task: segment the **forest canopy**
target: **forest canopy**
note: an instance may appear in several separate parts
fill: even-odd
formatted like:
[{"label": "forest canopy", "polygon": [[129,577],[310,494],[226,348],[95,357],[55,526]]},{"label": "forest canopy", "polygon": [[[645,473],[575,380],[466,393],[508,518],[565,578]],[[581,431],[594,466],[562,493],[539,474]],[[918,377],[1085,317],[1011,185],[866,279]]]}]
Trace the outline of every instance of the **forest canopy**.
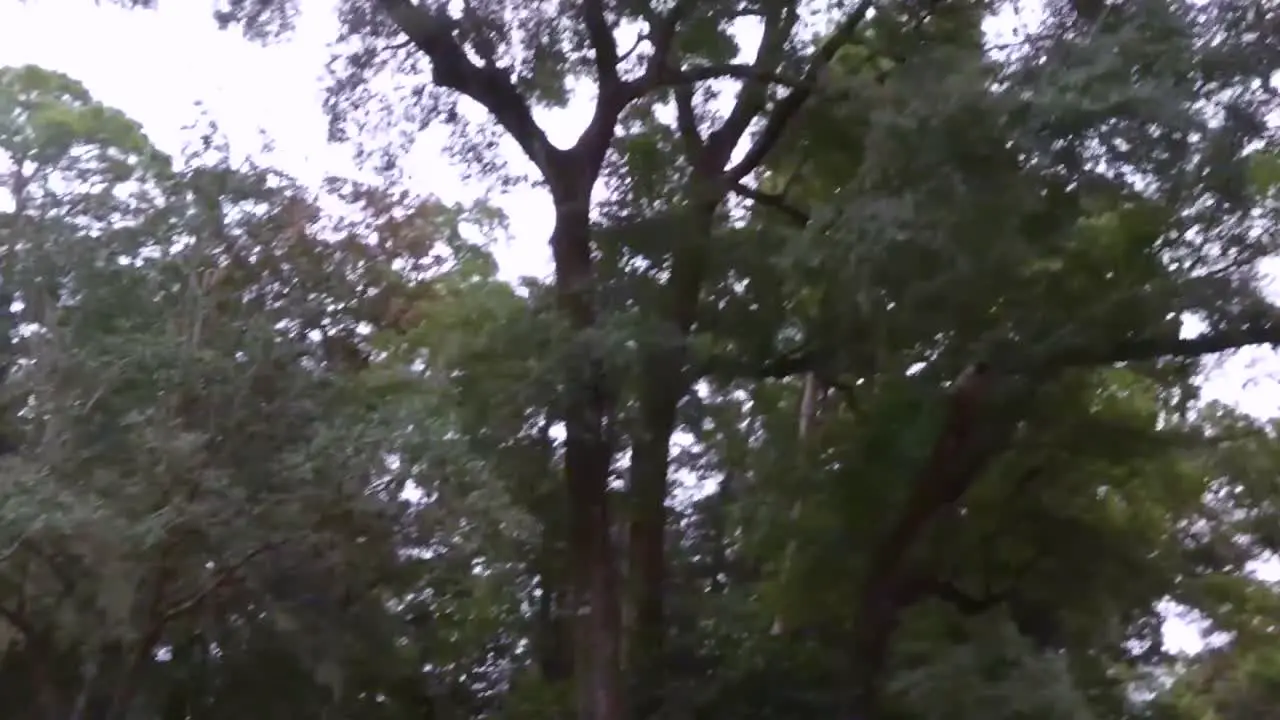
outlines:
[{"label": "forest canopy", "polygon": [[[286,40],[299,11],[338,13],[325,107],[334,143],[346,143],[379,179],[332,178],[311,187],[257,160],[237,160],[215,125],[197,125],[184,155],[163,153],[128,114],[99,102],[78,79],[37,66],[0,67],[0,708],[17,720],[704,718],[1239,720],[1280,716],[1280,589],[1262,573],[1280,551],[1280,423],[1202,399],[1205,364],[1236,349],[1280,344],[1280,311],[1267,289],[1267,265],[1280,243],[1280,11],[1271,0],[1007,1],[827,0],[344,1],[304,8],[288,0],[231,0],[212,19],[257,41]],[[452,132],[443,158],[499,191],[523,182],[548,190],[553,276],[504,282],[490,244],[508,225],[489,197],[456,204],[410,190],[398,179],[408,143],[440,125]],[[590,117],[573,144],[552,144],[536,112],[577,103]],[[1162,635],[1174,615],[1208,641],[1201,653],[1177,653]]]}]

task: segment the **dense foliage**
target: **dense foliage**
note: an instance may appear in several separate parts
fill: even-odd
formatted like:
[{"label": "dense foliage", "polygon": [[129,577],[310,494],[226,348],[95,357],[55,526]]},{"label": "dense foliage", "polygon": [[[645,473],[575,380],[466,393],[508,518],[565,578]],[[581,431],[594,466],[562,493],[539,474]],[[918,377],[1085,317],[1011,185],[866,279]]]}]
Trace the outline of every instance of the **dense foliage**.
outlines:
[{"label": "dense foliage", "polygon": [[[1280,311],[1265,294],[1263,264],[1280,245],[1279,10],[1266,0],[997,3],[970,1],[634,0],[415,3],[410,0],[342,0],[329,100],[332,133],[386,173],[377,186],[336,178],[312,189],[268,167],[233,162],[215,127],[199,127],[185,157],[162,154],[130,118],[97,102],[76,80],[37,67],[0,68],[0,285],[5,297],[0,465],[0,708],[17,720],[540,718],[1151,718],[1268,718],[1280,704],[1280,594],[1256,572],[1280,551],[1280,424],[1199,400],[1202,362],[1226,350],[1280,342]],[[540,182],[554,205],[554,278],[502,283],[487,243],[507,232],[500,212],[413,195],[395,181],[400,144],[435,122],[453,126],[452,160],[495,183]],[[299,7],[287,0],[224,3],[217,20],[265,41],[287,33]],[[588,106],[590,121],[571,148],[551,144],[534,111],[573,102]],[[1171,613],[1196,623],[1213,647],[1193,657],[1168,652],[1161,631]],[[528,163],[507,163],[497,144],[512,139]]]}]

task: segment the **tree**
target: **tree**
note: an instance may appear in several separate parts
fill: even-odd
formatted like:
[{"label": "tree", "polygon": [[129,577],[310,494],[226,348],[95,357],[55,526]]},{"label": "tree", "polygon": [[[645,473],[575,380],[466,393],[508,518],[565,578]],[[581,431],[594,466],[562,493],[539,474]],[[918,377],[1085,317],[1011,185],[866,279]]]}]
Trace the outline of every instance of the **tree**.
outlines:
[{"label": "tree", "polygon": [[[97,102],[75,80],[37,67],[0,69],[0,157],[13,207],[0,216],[3,287],[9,292],[4,425],[7,446],[0,493],[0,695],[13,718],[250,717],[366,706],[372,693],[407,702],[392,680],[413,658],[395,650],[408,619],[387,612],[388,598],[412,597],[421,578],[400,553],[425,546],[439,526],[404,501],[405,466],[419,461],[422,442],[441,430],[415,410],[432,394],[428,384],[379,367],[368,328],[398,334],[399,311],[430,290],[430,278],[467,272],[484,254],[457,237],[459,223],[492,221],[485,209],[450,208],[434,201],[333,180],[331,197],[358,207],[354,220],[322,214],[310,192],[268,168],[230,166],[213,133],[179,167],[152,147],[135,123]],[[412,407],[416,424],[405,428],[400,419]],[[413,480],[430,490],[429,475],[416,473]]]},{"label": "tree", "polygon": [[[1101,572],[1068,605],[1037,581],[1038,597],[1011,599],[1023,558],[995,563],[1010,587],[989,594],[966,592],[950,564],[971,572],[976,554],[954,559],[942,551],[962,540],[984,548],[1017,501],[1001,493],[1031,486],[1037,503],[1090,468],[1106,468],[1108,480],[1066,494],[1086,509],[1050,515],[1073,540],[1106,527],[1109,549],[1133,538],[1091,506],[1104,487],[1129,508],[1140,461],[1169,457],[1165,424],[1201,355],[1277,340],[1276,311],[1257,288],[1256,263],[1273,249],[1274,200],[1247,182],[1256,152],[1273,143],[1271,78],[1279,58],[1268,12],[1245,4],[1142,2],[1103,8],[1061,8],[1011,48],[992,47],[980,29],[997,8],[980,2],[914,3],[685,2],[469,3],[450,16],[441,3],[343,2],[343,46],[327,107],[340,140],[379,102],[373,80],[389,73],[412,79],[408,99],[382,99],[410,124],[453,123],[458,156],[483,174],[503,169],[493,138],[513,138],[553,197],[556,322],[543,349],[558,369],[537,425],[564,430],[562,466],[564,511],[540,508],[545,545],[569,548],[567,579],[542,571],[542,592],[568,599],[577,712],[598,720],[657,714],[671,696],[669,637],[685,618],[667,605],[684,559],[672,558],[668,536],[686,519],[669,513],[673,436],[680,427],[698,431],[710,404],[732,418],[730,398],[762,429],[733,430],[714,440],[752,448],[747,475],[725,457],[705,461],[757,498],[796,493],[780,481],[803,470],[804,494],[831,502],[804,504],[801,570],[777,590],[784,606],[822,571],[822,602],[780,642],[807,637],[820,646],[804,669],[809,681],[830,688],[831,710],[864,717],[901,708],[891,690],[922,627],[933,648],[956,629],[946,620],[1004,606],[1019,636],[1036,640],[1035,652],[1074,647],[1075,674],[1106,676],[1168,587],[1149,556],[1128,556],[1107,570],[1149,579],[1117,598]],[[583,83],[594,111],[584,133],[569,148],[554,147],[534,119],[534,107],[560,105]],[[793,443],[793,377],[804,373],[837,392],[813,441]],[[232,4],[219,18],[261,38],[286,30],[296,5],[282,1]],[[737,589],[744,599],[769,586],[775,543],[759,542]],[[625,554],[615,549],[615,459],[626,455]],[[750,21],[763,30],[754,59],[741,63],[735,27]],[[980,393],[943,389],[966,365],[986,368]],[[1156,505],[1180,518],[1198,498],[1190,481]],[[1068,442],[1105,431],[1140,444],[1128,450]],[[759,667],[738,674],[740,691],[760,683]],[[763,510],[748,534],[791,511]],[[1183,319],[1191,315],[1208,328],[1187,338]],[[1132,531],[1149,544],[1161,532],[1141,524]],[[920,610],[937,600],[953,610],[938,617]],[[459,96],[483,107],[484,120],[469,115]],[[1065,632],[1072,612],[1089,631]],[[811,43],[813,9],[825,27]],[[552,678],[564,680],[563,663],[547,663]],[[1102,620],[1122,629],[1100,639]],[[640,38],[623,52],[623,35]]]}]

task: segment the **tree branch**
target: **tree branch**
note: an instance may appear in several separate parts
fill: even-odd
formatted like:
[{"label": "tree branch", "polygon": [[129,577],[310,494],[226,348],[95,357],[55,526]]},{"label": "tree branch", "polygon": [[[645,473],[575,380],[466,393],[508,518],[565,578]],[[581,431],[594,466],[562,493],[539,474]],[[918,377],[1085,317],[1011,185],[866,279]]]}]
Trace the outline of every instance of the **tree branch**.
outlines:
[{"label": "tree branch", "polygon": [[[1019,354],[1011,352],[1002,357],[989,358],[993,369],[1004,375],[1036,374],[1051,370],[1076,367],[1097,366],[1168,359],[1193,359],[1259,345],[1280,345],[1280,308],[1275,308],[1273,317],[1188,338],[1168,336],[1151,336],[1128,339],[1104,346],[1082,346],[1062,348],[1045,353]],[[716,357],[707,366],[708,372],[755,379],[779,379],[796,376],[823,367],[827,360],[823,352],[810,342],[782,352],[778,355],[753,365],[732,362]]]},{"label": "tree branch", "polygon": [[935,578],[921,578],[912,582],[904,592],[903,605],[912,605],[915,601],[931,598],[939,600],[953,607],[961,614],[967,616],[980,615],[1006,602],[1006,593],[999,593],[976,596],[965,592],[952,582]]},{"label": "tree branch", "polygon": [[[905,609],[920,598],[913,594],[917,581],[910,568],[914,551],[939,511],[957,502],[987,469],[992,461],[1010,447],[1016,422],[1012,417],[992,417],[985,409],[991,377],[988,370],[969,369],[955,382],[948,398],[947,418],[934,443],[928,460],[912,481],[907,502],[873,550],[863,584],[859,606],[859,623],[862,630],[855,646],[856,662],[862,669],[863,686],[858,690],[870,698],[888,657],[889,645]],[[1024,392],[1033,393],[1035,388],[1024,388]]]},{"label": "tree branch", "polygon": [[693,89],[689,86],[681,86],[674,89],[674,96],[677,113],[677,129],[695,166],[701,165],[703,161],[705,143],[697,126],[696,113],[693,104]]},{"label": "tree branch", "polygon": [[836,54],[869,13],[873,6],[872,0],[861,0],[845,20],[817,51],[803,79],[805,84],[791,91],[776,103],[760,133],[739,162],[727,171],[727,178],[736,182],[757,168],[776,145],[794,117],[808,100],[823,71],[827,68]]},{"label": "tree branch", "polygon": [[1046,367],[1073,367],[1178,358],[1196,358],[1257,345],[1280,345],[1280,308],[1273,308],[1271,317],[1243,324],[1238,327],[1206,332],[1191,338],[1155,336],[1125,340],[1106,348],[1097,349],[1084,347],[1063,350],[1051,356],[1042,365]]},{"label": "tree branch", "polygon": [[645,39],[644,35],[639,35],[628,49],[619,56],[618,63],[622,63],[629,59],[639,48],[643,43]]},{"label": "tree branch", "polygon": [[872,561],[868,585],[894,585],[906,579],[901,576],[903,561],[912,551],[926,528],[939,510],[959,500],[995,457],[1006,448],[1012,436],[1013,423],[989,418],[984,410],[992,381],[991,372],[983,365],[965,371],[954,383],[947,395],[946,419],[933,445],[928,460],[912,482],[912,489],[902,514],[886,535]]},{"label": "tree branch", "polygon": [[207,598],[228,584],[235,576],[241,570],[250,562],[264,553],[278,546],[278,543],[267,543],[249,552],[243,557],[215,574],[203,587],[175,603],[165,610],[157,623],[161,627],[169,622],[194,609]]},{"label": "tree branch", "polygon": [[698,0],[679,0],[666,15],[658,15],[646,1],[643,13],[649,25],[650,43],[653,49],[644,74],[638,79],[630,83],[629,93],[632,98],[637,98],[645,94],[660,82],[665,73],[669,71],[668,63],[679,25],[696,5]]},{"label": "tree branch", "polygon": [[433,80],[437,85],[457,91],[475,100],[485,107],[514,139],[548,180],[554,172],[554,158],[561,152],[551,145],[543,131],[534,120],[529,106],[508,77],[496,67],[479,67],[468,57],[453,33],[455,22],[442,10],[435,10],[414,4],[413,0],[376,0],[379,6],[407,38],[431,60]]},{"label": "tree branch", "polygon": [[796,225],[802,228],[809,223],[810,218],[807,212],[789,203],[781,194],[767,193],[753,187],[748,186],[740,182],[731,185],[730,189],[736,194],[748,199],[757,204],[775,209],[783,213]]},{"label": "tree branch", "polygon": [[[940,510],[959,501],[995,459],[1009,447],[1016,424],[1014,416],[995,418],[979,412],[992,380],[990,369],[967,371],[953,385],[944,425],[934,442],[929,460],[916,476],[906,504],[874,550],[866,576],[860,607],[860,622],[866,630],[858,645],[859,661],[873,672],[881,667],[901,612],[917,598],[918,580],[910,575],[910,555]],[[1086,350],[1058,353],[1044,362],[1026,366],[1024,372],[1041,372],[1073,366],[1150,360],[1165,357],[1197,357],[1256,344],[1280,343],[1280,317],[1187,339],[1151,338],[1120,342],[1098,353]],[[1034,384],[1024,382],[1019,394],[1034,393]]]},{"label": "tree branch", "polygon": [[601,95],[614,93],[619,83],[618,68],[618,49],[614,35],[605,17],[603,0],[585,0],[581,8],[589,41],[595,53],[595,62]]},{"label": "tree branch", "polygon": [[[751,94],[760,94],[758,86],[765,86],[775,84],[795,89],[809,87],[811,84],[800,78],[789,77],[776,72],[741,63],[728,63],[724,64],[694,66],[666,72],[655,82],[654,87],[665,87],[694,84],[713,80],[729,78],[742,80],[750,87],[756,89]],[[722,130],[730,125],[727,121]]]},{"label": "tree branch", "polygon": [[793,81],[783,82],[768,69],[779,65],[788,40],[799,17],[797,10],[798,0],[791,0],[780,4],[763,18],[764,28],[760,44],[753,62],[742,74],[736,76],[748,81],[740,90],[733,107],[723,124],[709,136],[708,142],[718,170],[722,169],[752,122],[764,108],[769,98],[768,88],[755,81],[773,82],[789,86],[794,90],[806,84]]}]

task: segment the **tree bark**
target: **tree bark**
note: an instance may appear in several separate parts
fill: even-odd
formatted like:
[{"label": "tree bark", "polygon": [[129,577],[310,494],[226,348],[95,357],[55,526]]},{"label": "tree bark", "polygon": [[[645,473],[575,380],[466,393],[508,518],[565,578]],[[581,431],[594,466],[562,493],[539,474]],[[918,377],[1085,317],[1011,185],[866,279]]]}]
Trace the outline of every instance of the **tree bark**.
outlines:
[{"label": "tree bark", "polygon": [[669,454],[679,404],[691,387],[692,375],[689,368],[688,339],[695,322],[705,277],[706,255],[715,213],[724,194],[717,194],[709,200],[692,204],[679,226],[683,229],[673,249],[670,278],[665,289],[666,306],[662,309],[665,331],[642,357],[639,400],[639,425],[634,435],[629,482],[631,513],[628,542],[628,574],[633,615],[629,636],[628,669],[633,673],[634,707],[638,718],[652,717],[660,712],[664,695],[666,562],[666,537]]},{"label": "tree bark", "polygon": [[632,614],[628,645],[628,669],[632,673],[633,705],[637,719],[654,716],[661,707],[665,642],[666,549],[665,534],[667,515],[665,501],[668,491],[668,471],[670,440],[674,429],[676,409],[687,388],[677,368],[674,375],[671,359],[656,358],[648,361],[640,403],[640,427],[633,440],[629,485],[631,513],[628,541],[628,575]]},{"label": "tree bark", "polygon": [[[611,521],[608,503],[608,481],[613,451],[607,431],[612,407],[602,368],[593,348],[581,348],[580,361],[567,380],[565,409],[565,481],[568,494],[568,529],[575,616],[575,684],[578,713],[581,720],[620,720],[625,717],[620,668],[621,632],[618,582],[611,538]],[[595,325],[595,316],[588,207],[590,183],[584,183],[571,192],[552,186],[558,212],[551,242],[556,270],[556,284],[561,308],[574,330],[586,331]]]}]

